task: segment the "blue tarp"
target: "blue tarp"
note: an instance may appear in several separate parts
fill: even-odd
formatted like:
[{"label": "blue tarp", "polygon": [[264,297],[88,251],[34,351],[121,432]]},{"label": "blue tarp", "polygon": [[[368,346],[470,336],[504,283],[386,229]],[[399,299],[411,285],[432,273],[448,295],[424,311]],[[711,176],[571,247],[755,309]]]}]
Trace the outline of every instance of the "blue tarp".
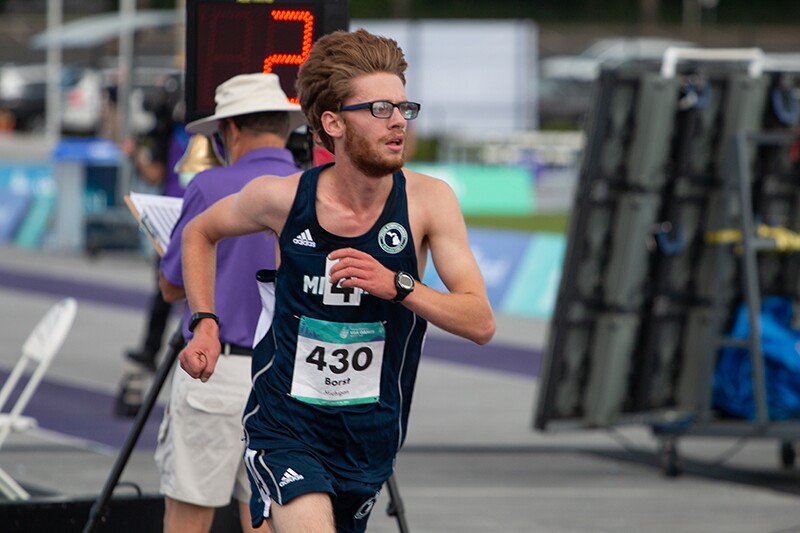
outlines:
[{"label": "blue tarp", "polygon": [[[791,328],[793,315],[792,300],[782,297],[769,297],[764,299],[760,316],[762,333],[761,346],[763,354],[766,386],[767,408],[770,420],[783,420],[800,417],[800,331]],[[753,388],[751,356],[749,350],[727,347],[720,351],[715,372],[713,390],[713,402],[715,407],[732,416],[753,420],[756,413]],[[730,336],[739,339],[748,339],[750,329],[746,305],[742,305],[738,310]]]}]

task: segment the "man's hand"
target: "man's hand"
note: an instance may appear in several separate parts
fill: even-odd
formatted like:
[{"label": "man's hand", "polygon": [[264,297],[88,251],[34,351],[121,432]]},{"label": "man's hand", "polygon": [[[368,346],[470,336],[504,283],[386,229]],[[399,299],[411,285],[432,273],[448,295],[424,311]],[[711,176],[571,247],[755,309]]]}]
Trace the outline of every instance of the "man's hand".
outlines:
[{"label": "man's hand", "polygon": [[137,149],[137,143],[135,139],[131,137],[127,137],[121,141],[120,146],[120,150],[125,156],[129,157],[133,157]]},{"label": "man's hand", "polygon": [[337,261],[330,269],[330,282],[343,288],[360,288],[374,296],[389,300],[395,297],[397,291],[394,284],[394,273],[388,269],[367,253],[351,248],[343,248],[330,253],[329,259]]},{"label": "man's hand", "polygon": [[202,320],[194,332],[194,336],[179,355],[180,366],[193,378],[206,382],[213,373],[222,348],[218,339],[218,331],[216,323],[212,320]]}]

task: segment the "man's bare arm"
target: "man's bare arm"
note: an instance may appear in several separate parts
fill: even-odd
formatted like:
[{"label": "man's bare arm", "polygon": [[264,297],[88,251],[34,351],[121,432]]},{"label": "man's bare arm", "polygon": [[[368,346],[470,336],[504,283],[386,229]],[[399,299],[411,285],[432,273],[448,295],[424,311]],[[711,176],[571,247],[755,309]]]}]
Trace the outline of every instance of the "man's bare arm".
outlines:
[{"label": "man's bare arm", "polygon": [[[263,177],[249,182],[240,192],[221,199],[189,222],[183,230],[182,239],[182,260],[184,285],[189,306],[192,312],[215,312],[214,299],[216,252],[216,245],[221,239],[266,231],[280,231],[288,209],[282,206],[287,200],[290,207],[297,181],[290,178],[282,179]],[[214,320],[202,320],[195,331],[192,340],[180,354],[181,365],[191,377],[207,380],[213,372],[219,353],[218,329]]]},{"label": "man's bare arm", "polygon": [[438,180],[432,180],[431,189],[421,196],[414,197],[421,202],[422,209],[419,213],[427,230],[426,237],[436,271],[449,292],[444,293],[422,285],[404,300],[406,306],[433,324],[449,332],[471,340],[479,344],[484,344],[490,341],[495,331],[495,323],[482,275],[470,248],[465,223],[455,194],[447,184]]}]

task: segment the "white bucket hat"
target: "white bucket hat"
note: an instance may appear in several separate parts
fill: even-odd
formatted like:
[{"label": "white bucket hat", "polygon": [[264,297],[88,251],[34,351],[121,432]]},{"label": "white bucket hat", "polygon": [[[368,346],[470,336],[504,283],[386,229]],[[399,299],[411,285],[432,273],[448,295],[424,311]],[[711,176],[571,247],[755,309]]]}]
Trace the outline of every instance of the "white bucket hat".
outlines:
[{"label": "white bucket hat", "polygon": [[299,105],[289,102],[287,97],[280,85],[280,81],[277,75],[273,73],[254,73],[234,76],[218,86],[215,93],[215,114],[192,122],[185,127],[190,134],[202,134],[210,136],[217,131],[219,121],[223,119],[253,113],[277,111],[288,111],[290,118],[290,132],[305,123],[305,118]]}]

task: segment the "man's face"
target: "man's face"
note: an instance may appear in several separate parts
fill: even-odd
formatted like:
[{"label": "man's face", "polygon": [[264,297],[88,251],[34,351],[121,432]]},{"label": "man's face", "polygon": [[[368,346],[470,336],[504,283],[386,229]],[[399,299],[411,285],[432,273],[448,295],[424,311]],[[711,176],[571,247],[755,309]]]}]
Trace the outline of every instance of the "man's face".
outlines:
[{"label": "man's face", "polygon": [[[404,163],[404,147],[407,122],[396,107],[389,118],[375,118],[369,109],[342,112],[342,119],[346,127],[344,138],[344,149],[354,166],[366,175],[372,177],[381,177],[391,174],[402,167]],[[344,102],[343,106],[381,100],[396,103],[406,101],[405,90],[401,80],[396,75],[385,73],[378,73],[361,76],[352,81],[353,95]]]}]

